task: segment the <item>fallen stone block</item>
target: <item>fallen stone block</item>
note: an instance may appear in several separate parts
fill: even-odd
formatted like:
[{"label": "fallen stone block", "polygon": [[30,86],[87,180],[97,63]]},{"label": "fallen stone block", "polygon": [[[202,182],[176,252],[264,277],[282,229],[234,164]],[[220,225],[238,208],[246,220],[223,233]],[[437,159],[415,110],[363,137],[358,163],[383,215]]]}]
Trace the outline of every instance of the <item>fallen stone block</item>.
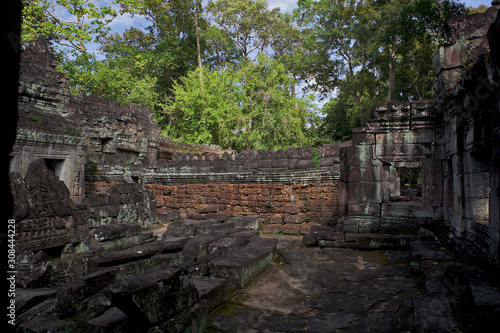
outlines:
[{"label": "fallen stone block", "polygon": [[424,295],[418,295],[413,298],[414,314],[414,328],[416,332],[458,332],[457,323],[453,316],[452,308],[447,298]]},{"label": "fallen stone block", "polygon": [[264,269],[271,264],[278,240],[274,238],[254,238],[248,245],[237,252],[226,253],[215,258],[210,263],[209,268],[210,276],[227,279],[232,281],[238,286],[244,286],[249,282]]},{"label": "fallen stone block", "polygon": [[86,275],[78,279],[69,282],[59,287],[56,294],[57,302],[55,306],[60,318],[67,318],[77,314],[85,310],[88,305],[88,301],[90,297],[103,289],[114,281],[118,269],[116,268],[99,271]]},{"label": "fallen stone block", "polygon": [[497,286],[495,284],[479,280],[468,281],[472,298],[474,304],[474,308],[477,321],[484,330],[487,330],[493,327],[497,327],[500,323],[500,293]]},{"label": "fallen stone block", "polygon": [[423,228],[420,228],[418,231],[417,236],[419,240],[424,241],[433,241],[437,239],[436,235],[431,231],[427,229]]},{"label": "fallen stone block", "polygon": [[110,299],[111,303],[126,314],[129,319],[137,325],[146,324],[156,324],[164,321],[194,304],[198,298],[198,292],[190,276],[186,275],[184,269],[167,266],[162,266],[145,272],[123,281],[118,282],[109,286],[104,290],[104,294]]},{"label": "fallen stone block", "polygon": [[16,286],[23,288],[42,288],[48,286],[50,280],[54,272],[54,269],[47,255],[43,251],[39,251],[35,254],[32,252],[25,251],[17,256],[16,262],[18,269],[18,273],[16,276]]},{"label": "fallen stone block", "polygon": [[311,228],[315,226],[319,226],[319,224],[315,222],[306,222],[308,223],[303,223],[300,228],[300,234],[304,235],[309,233],[311,232]]},{"label": "fallen stone block", "polygon": [[249,215],[245,216],[238,216],[230,218],[226,221],[234,223],[236,229],[248,229],[257,230],[262,220],[259,215]]},{"label": "fallen stone block", "polygon": [[111,308],[111,303],[107,297],[101,292],[99,292],[89,297],[88,304],[88,308],[92,311],[96,313],[97,315],[101,315]]},{"label": "fallen stone block", "polygon": [[198,292],[200,300],[206,300],[207,306],[207,312],[209,312],[213,309],[232,298],[233,297],[233,293],[236,289],[235,285],[226,279],[204,276],[192,276],[193,282]]},{"label": "fallen stone block", "polygon": [[214,232],[223,233],[228,233],[234,231],[235,227],[235,224],[231,222],[222,222],[216,219],[204,220],[199,220],[185,219],[170,223],[166,231],[161,237],[192,237],[206,234]]},{"label": "fallen stone block", "polygon": [[452,255],[436,241],[411,241],[410,244],[410,249],[412,257],[421,256],[422,260],[449,261],[454,259]]},{"label": "fallen stone block", "polygon": [[404,249],[409,247],[411,241],[415,240],[417,238],[413,235],[405,235],[371,234],[363,234],[358,234],[357,247],[365,249]]},{"label": "fallen stone block", "polygon": [[95,242],[91,243],[89,249],[96,251],[113,251],[120,250],[143,244],[149,242],[154,241],[158,238],[151,232],[147,232],[131,236],[128,236],[120,238],[107,241]]},{"label": "fallen stone block", "polygon": [[211,245],[216,241],[220,240],[223,236],[212,233],[192,238],[186,243],[182,251],[183,257],[185,261],[196,261],[200,257],[209,253],[211,253],[217,249]]},{"label": "fallen stone block", "polygon": [[121,310],[116,307],[112,307],[103,314],[88,321],[85,327],[86,331],[96,333],[119,332],[125,332],[129,330],[130,324],[126,315]]},{"label": "fallen stone block", "polygon": [[23,313],[27,310],[45,301],[46,300],[55,298],[57,290],[56,288],[31,289],[27,289],[17,288],[15,293],[16,307],[16,315],[20,316],[19,315]]},{"label": "fallen stone block", "polygon": [[75,315],[83,311],[87,308],[88,302],[88,295],[85,282],[77,279],[69,282],[59,287],[57,291],[57,302],[55,306],[58,312],[61,319],[67,318]]},{"label": "fallen stone block", "polygon": [[211,251],[220,250],[232,249],[244,247],[250,242],[250,240],[259,236],[258,230],[249,230],[235,233],[230,235],[231,236],[221,238],[212,243],[211,244]]},{"label": "fallen stone block", "polygon": [[221,222],[218,220],[206,220],[208,221],[204,221],[198,225],[196,225],[196,229],[195,236],[197,236],[212,233],[229,233],[233,231],[234,231],[235,227],[234,223],[230,222]]},{"label": "fallen stone block", "polygon": [[93,239],[100,241],[108,241],[139,234],[141,229],[140,225],[136,224],[129,223],[127,224],[112,224],[101,226],[95,229],[93,233]]},{"label": "fallen stone block", "polygon": [[303,245],[308,246],[317,246],[318,244],[318,242],[313,233],[308,233],[303,236],[302,241]]},{"label": "fallen stone block", "polygon": [[189,238],[184,238],[170,237],[168,238],[163,238],[159,240],[121,250],[109,252],[103,252],[99,253],[91,252],[87,254],[87,265],[89,273],[97,270],[101,267],[108,267],[118,265],[149,258],[156,254],[162,254],[180,252],[183,248]]}]

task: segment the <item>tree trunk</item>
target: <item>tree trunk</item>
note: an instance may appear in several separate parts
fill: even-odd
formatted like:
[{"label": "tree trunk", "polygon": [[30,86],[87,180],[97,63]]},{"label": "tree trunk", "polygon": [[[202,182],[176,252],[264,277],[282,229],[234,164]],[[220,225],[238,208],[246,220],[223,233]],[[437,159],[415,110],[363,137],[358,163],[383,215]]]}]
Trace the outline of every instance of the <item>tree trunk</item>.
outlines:
[{"label": "tree trunk", "polygon": [[389,52],[390,56],[389,67],[389,81],[388,98],[388,102],[389,102],[393,101],[394,95],[393,97],[393,92],[395,84],[395,52],[390,47]]},{"label": "tree trunk", "polygon": [[195,33],[197,49],[197,54],[198,66],[200,70],[199,73],[201,88],[202,95],[204,93],[203,76],[201,69],[202,69],[201,52],[200,44],[198,20],[199,12],[200,1],[197,1],[195,5],[195,14],[194,18],[195,26]]}]

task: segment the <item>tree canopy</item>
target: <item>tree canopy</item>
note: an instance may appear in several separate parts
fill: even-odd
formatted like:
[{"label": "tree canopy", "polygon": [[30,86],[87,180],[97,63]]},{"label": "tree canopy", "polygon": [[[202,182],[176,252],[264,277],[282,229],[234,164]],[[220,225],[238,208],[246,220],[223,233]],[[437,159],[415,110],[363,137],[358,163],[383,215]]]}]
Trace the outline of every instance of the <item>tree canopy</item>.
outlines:
[{"label": "tree canopy", "polygon": [[[118,0],[114,1],[84,0],[24,0],[21,43],[28,45],[41,35],[45,38],[59,57],[61,70],[67,75],[74,93],[93,94],[103,98],[149,106],[166,135],[187,143],[211,143],[234,149],[275,149],[347,140],[354,126],[363,126],[368,119],[373,104],[378,102],[424,100],[433,97],[433,55],[441,38],[441,29],[445,21],[451,17],[469,12],[480,12],[485,8],[466,8],[464,4],[453,0],[299,0],[293,13],[282,13],[279,8],[270,9],[266,0],[216,0],[205,2],[198,0]],[[142,18],[143,26],[131,26],[122,33],[111,33],[110,25],[121,15],[130,15]],[[319,109],[317,100],[330,99]],[[89,45],[98,46],[99,53],[90,51]]]}]

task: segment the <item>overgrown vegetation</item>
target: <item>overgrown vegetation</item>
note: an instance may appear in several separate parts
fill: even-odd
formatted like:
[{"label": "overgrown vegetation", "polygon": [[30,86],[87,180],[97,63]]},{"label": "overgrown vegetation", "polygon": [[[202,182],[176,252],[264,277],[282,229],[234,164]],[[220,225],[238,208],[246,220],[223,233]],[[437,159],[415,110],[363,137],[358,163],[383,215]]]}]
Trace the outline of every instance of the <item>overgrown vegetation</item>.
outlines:
[{"label": "overgrown vegetation", "polygon": [[[74,93],[80,92],[118,101],[150,106],[165,135],[190,144],[208,143],[234,149],[275,149],[343,141],[350,138],[352,127],[364,125],[369,116],[372,105],[377,102],[419,100],[433,98],[433,53],[440,38],[442,24],[450,17],[484,8],[469,9],[455,0],[298,0],[294,13],[282,13],[279,8],[270,9],[266,0],[214,0],[207,3],[200,0],[118,0],[106,6],[99,0],[24,0],[22,39],[24,45],[32,44],[40,35],[45,38],[59,57],[61,70],[67,75]],[[132,26],[121,34],[110,34],[110,24],[123,13],[141,18],[142,26]],[[310,93],[327,100],[320,110]],[[89,50],[91,45],[99,48],[99,56]]]}]

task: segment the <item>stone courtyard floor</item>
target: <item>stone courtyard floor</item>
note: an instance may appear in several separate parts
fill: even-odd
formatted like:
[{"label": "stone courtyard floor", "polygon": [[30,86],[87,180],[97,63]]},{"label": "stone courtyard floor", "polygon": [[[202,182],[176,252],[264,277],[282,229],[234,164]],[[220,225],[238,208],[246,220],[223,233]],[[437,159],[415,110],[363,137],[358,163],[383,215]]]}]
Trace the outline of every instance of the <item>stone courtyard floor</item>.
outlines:
[{"label": "stone courtyard floor", "polygon": [[233,299],[213,311],[209,316],[205,332],[446,332],[479,331],[466,323],[467,319],[460,316],[461,299],[445,286],[446,281],[442,279],[445,270],[453,261],[440,254],[429,255],[424,253],[424,259],[428,258],[427,280],[418,275],[413,277],[410,273],[411,250],[362,251],[345,248],[333,248],[303,247],[299,237],[280,237],[278,253],[271,267],[237,294]]}]

